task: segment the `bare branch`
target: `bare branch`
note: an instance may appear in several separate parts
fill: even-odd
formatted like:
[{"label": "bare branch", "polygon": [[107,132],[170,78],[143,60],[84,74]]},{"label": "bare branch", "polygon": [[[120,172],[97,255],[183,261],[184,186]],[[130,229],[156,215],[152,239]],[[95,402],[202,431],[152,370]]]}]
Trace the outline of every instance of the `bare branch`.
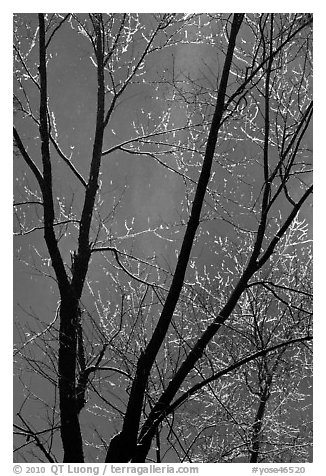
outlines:
[{"label": "bare branch", "polygon": [[69,13],[64,16],[64,17],[52,32],[47,41],[45,47],[47,49],[51,41],[55,34],[60,28],[63,24],[68,18],[71,14]]},{"label": "bare branch", "polygon": [[27,164],[33,173],[39,184],[41,190],[43,191],[44,184],[44,180],[42,175],[41,173],[33,161],[30,157],[25,148],[15,127],[13,127],[13,129],[14,139],[21,154]]}]

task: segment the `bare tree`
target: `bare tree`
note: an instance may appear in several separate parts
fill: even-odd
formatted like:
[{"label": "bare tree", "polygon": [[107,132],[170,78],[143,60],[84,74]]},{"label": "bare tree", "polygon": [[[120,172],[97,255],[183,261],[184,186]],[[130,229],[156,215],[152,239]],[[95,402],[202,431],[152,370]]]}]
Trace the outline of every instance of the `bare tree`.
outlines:
[{"label": "bare tree", "polygon": [[[267,374],[260,399],[267,402],[271,375],[275,375],[279,361],[289,348],[312,339],[306,326],[295,336],[280,331],[279,341],[256,349],[219,373],[213,366],[201,374],[196,371],[212,342],[220,335],[238,306],[259,280],[276,297],[274,270],[278,251],[289,238],[300,211],[305,210],[312,194],[309,135],[312,112],[311,89],[311,15],[222,15],[134,15],[130,14],[50,15],[38,14],[38,25],[33,18],[29,27],[22,26],[18,16],[15,26],[15,73],[18,86],[14,97],[17,120],[14,137],[18,158],[22,157],[38,188],[32,187],[25,178],[25,198],[14,201],[19,235],[28,235],[42,230],[59,296],[57,316],[46,332],[51,338],[50,350],[43,331],[34,334],[33,341],[42,341],[41,352],[50,362],[53,383],[58,379],[59,406],[50,423],[50,436],[59,425],[65,462],[84,462],[84,448],[80,419],[90,390],[119,417],[121,428],[108,444],[100,437],[107,449],[106,462],[144,462],[148,456],[154,438],[159,449],[162,425],[171,425],[166,418],[192,394],[224,375],[255,360],[258,365],[270,352],[273,371]],[[110,170],[106,161],[118,153],[149,159],[184,183],[184,216],[173,226],[165,223],[136,232],[127,223],[124,237],[115,231],[112,222],[121,203],[123,191],[108,212],[101,174]],[[88,168],[80,172],[77,161],[63,151],[68,145],[60,126],[50,80],[56,41],[68,25],[85,40],[96,74],[96,102],[95,127]],[[231,266],[222,246],[213,274],[228,276],[224,291],[200,323],[188,316],[191,306],[197,311],[200,302],[196,304],[199,262],[195,257],[206,223],[221,225],[215,236],[228,232],[231,239],[246,247],[243,256],[236,256]],[[151,112],[119,132],[119,141],[114,140],[113,119],[132,90],[136,94],[145,87],[158,92],[167,104],[165,113],[157,114]],[[124,240],[136,240],[146,232],[162,238],[181,227],[184,231],[175,266],[167,270],[157,257],[139,257],[133,248],[123,247]],[[174,60],[173,49],[177,43],[187,46],[204,44],[218,49],[217,68],[208,66],[202,78],[184,74]],[[99,256],[112,283],[110,293],[121,296],[112,318],[112,309],[95,296],[91,270]],[[56,174],[58,158],[73,178],[76,196],[58,198],[56,189],[61,176]],[[54,459],[38,433],[23,416],[21,409],[19,432],[30,436],[49,462]],[[258,408],[253,428],[251,453],[253,462],[261,450],[261,424],[265,408]],[[125,388],[127,396],[114,395],[124,408],[104,396],[103,387],[108,380]],[[33,354],[27,361],[37,373],[49,378],[40,357]],[[177,103],[186,110],[178,124],[170,118]],[[99,320],[85,302],[87,293],[94,298]],[[159,63],[161,57],[162,69],[151,74],[153,62]],[[17,351],[20,356],[30,345],[30,339]],[[227,174],[236,175],[237,181],[226,181]],[[34,205],[35,215],[22,211]],[[299,245],[292,239],[291,246],[299,253]],[[215,27],[213,35],[208,34],[207,25]],[[27,29],[31,41],[22,41]],[[65,240],[67,233],[72,237],[68,244]],[[164,67],[171,59],[173,68]]]},{"label": "bare tree", "polygon": [[[311,248],[307,240],[307,232],[302,223],[293,223],[290,232],[293,238],[280,247],[272,259],[275,265],[268,276],[258,275],[242,296],[228,322],[207,347],[201,362],[195,368],[202,381],[186,392],[187,405],[182,405],[184,397],[176,400],[169,418],[173,413],[174,431],[169,437],[181,460],[196,462],[261,462],[265,461],[288,462],[311,461],[311,397],[310,390],[312,358],[310,345],[305,340],[299,344],[302,334],[311,335],[312,303],[311,274]],[[197,292],[197,318],[210,311],[217,297],[215,287],[206,281]],[[298,262],[292,248],[292,242],[301,243],[301,251],[305,251],[306,259]],[[215,374],[215,378],[210,378],[214,369],[222,369]],[[287,345],[278,346],[283,339]]]}]

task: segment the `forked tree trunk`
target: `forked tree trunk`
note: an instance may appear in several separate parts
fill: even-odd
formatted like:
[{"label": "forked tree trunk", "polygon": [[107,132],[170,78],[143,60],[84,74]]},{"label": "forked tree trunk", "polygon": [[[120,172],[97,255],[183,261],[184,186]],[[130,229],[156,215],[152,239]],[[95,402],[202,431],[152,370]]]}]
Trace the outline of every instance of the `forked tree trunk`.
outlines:
[{"label": "forked tree trunk", "polygon": [[[225,98],[236,40],[243,18],[244,14],[234,14],[230,34],[229,43],[218,92],[215,110],[211,125],[207,143],[205,155],[193,202],[191,211],[173,278],[162,312],[151,339],[137,362],[136,374],[133,381],[123,425],[122,431],[112,439],[106,457],[106,462],[126,462],[130,461],[141,462],[145,460],[149,446],[137,447],[137,441],[145,391],[151,369],[168,330],[177,303],[181,292],[190,255],[199,223],[203,203],[210,176],[217,138],[224,111]],[[155,429],[150,438],[151,441],[156,431]]]}]

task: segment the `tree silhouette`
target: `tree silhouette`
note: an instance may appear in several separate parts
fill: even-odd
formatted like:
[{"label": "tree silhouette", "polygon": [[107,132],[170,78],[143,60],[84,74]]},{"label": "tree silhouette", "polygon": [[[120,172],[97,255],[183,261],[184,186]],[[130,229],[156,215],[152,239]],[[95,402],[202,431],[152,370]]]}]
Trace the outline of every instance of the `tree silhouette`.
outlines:
[{"label": "tree silhouette", "polygon": [[[177,439],[172,417],[181,405],[186,409],[189,398],[213,383],[243,369],[247,380],[246,396],[257,384],[260,401],[253,420],[249,412],[247,425],[253,425],[246,444],[251,463],[267,450],[261,437],[272,385],[281,389],[280,369],[298,352],[300,362],[307,358],[308,343],[311,339],[311,310],[304,300],[312,294],[305,290],[308,278],[301,282],[297,270],[307,265],[310,236],[306,224],[312,192],[311,177],[311,121],[312,115],[311,14],[235,14],[231,15],[133,14],[40,14],[14,17],[15,113],[14,139],[18,183],[14,203],[18,240],[28,239],[23,258],[42,276],[54,279],[58,305],[54,319],[28,336],[22,327],[21,343],[16,352],[26,397],[18,413],[17,434],[28,438],[25,444],[18,444],[19,454],[33,443],[32,458],[60,459],[54,444],[60,431],[64,462],[84,462],[86,424],[82,423],[86,407],[108,412],[107,426],[92,430],[100,440],[102,462],[144,462],[153,457],[151,446],[156,441],[156,461],[162,461],[161,438],[171,441],[171,431]],[[211,347],[216,345],[222,358],[230,351],[230,340],[241,350],[243,344],[237,333],[240,329],[252,343],[248,352],[241,352],[221,370],[211,355]],[[34,399],[44,405],[48,428],[39,430],[24,415]],[[26,368],[52,386],[52,397],[39,397],[22,376]],[[127,156],[126,169],[131,168],[143,185],[130,189],[120,178],[116,190],[112,182],[113,170],[121,172]],[[267,338],[273,325],[260,310],[268,300],[277,316],[275,339]],[[207,54],[200,65],[183,64],[188,52],[199,47]],[[80,76],[61,84],[65,66],[73,74],[72,61],[78,55],[81,66],[74,63]],[[139,223],[123,207],[134,199],[145,208],[135,208]],[[254,325],[238,314],[249,305]],[[174,459],[181,452],[164,442],[164,452],[174,451]],[[145,182],[149,170],[160,170],[150,183]],[[285,283],[284,268],[291,266],[291,279]],[[72,43],[72,56],[65,57],[65,44]],[[147,197],[143,189],[152,185],[157,188]],[[285,315],[296,324],[284,325]],[[174,199],[167,195],[173,187]],[[182,459],[191,452],[184,449]],[[113,427],[119,431],[112,438]]]}]

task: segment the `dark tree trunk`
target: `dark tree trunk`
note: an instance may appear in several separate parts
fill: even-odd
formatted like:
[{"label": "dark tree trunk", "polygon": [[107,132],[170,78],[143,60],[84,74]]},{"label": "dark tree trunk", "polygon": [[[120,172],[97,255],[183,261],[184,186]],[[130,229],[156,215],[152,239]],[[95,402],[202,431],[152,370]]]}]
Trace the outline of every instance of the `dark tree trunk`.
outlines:
[{"label": "dark tree trunk", "polygon": [[[79,414],[84,404],[84,394],[87,382],[81,382],[78,388],[76,374],[78,343],[78,332],[80,332],[80,317],[79,300],[81,296],[89,264],[91,251],[89,237],[95,199],[98,187],[98,178],[100,169],[104,129],[104,107],[105,103],[104,80],[104,60],[103,53],[102,20],[101,15],[94,15],[92,20],[96,37],[95,49],[97,61],[97,79],[98,83],[96,128],[89,176],[80,223],[78,243],[78,250],[74,257],[72,278],[69,298],[61,303],[60,326],[59,371],[59,383],[61,426],[61,433],[64,450],[64,462],[83,462],[83,444],[79,421]],[[81,334],[79,340],[79,345],[83,345]]]},{"label": "dark tree trunk", "polygon": [[41,148],[43,171],[43,179],[37,175],[42,191],[44,206],[44,233],[45,239],[56,275],[61,299],[60,314],[59,349],[58,363],[61,431],[64,454],[63,462],[74,462],[79,463],[84,461],[82,436],[79,421],[79,413],[83,405],[83,394],[86,384],[78,389],[76,371],[77,366],[78,336],[80,313],[79,304],[88,268],[91,253],[89,239],[90,228],[98,185],[98,179],[101,161],[104,127],[104,109],[105,105],[103,44],[101,15],[93,15],[92,20],[96,38],[94,46],[97,60],[97,74],[98,86],[96,127],[90,171],[80,223],[78,243],[78,251],[74,255],[72,277],[69,281],[62,259],[54,230],[54,208],[52,184],[52,176],[49,140],[48,108],[46,54],[46,32],[44,15],[39,13],[39,62],[40,84],[40,126]]},{"label": "dark tree trunk", "polygon": [[257,463],[258,461],[260,446],[260,442],[262,426],[268,400],[270,394],[269,391],[269,387],[267,383],[262,393],[260,402],[257,411],[254,424],[253,424],[252,447],[250,451],[250,456],[249,463]]},{"label": "dark tree trunk", "polygon": [[[147,452],[147,444],[145,454],[137,445],[137,439],[145,391],[150,372],[158,352],[163,342],[167,332],[182,289],[191,251],[200,219],[201,212],[207,187],[209,182],[217,138],[224,111],[225,98],[228,81],[236,40],[243,18],[243,14],[235,14],[232,24],[228,49],[221,78],[215,110],[208,138],[204,160],[197,186],[191,212],[171,285],[159,320],[150,341],[138,361],[135,375],[132,386],[122,430],[118,436],[120,445],[117,451],[111,445],[115,444],[116,440],[112,439],[105,461],[127,462],[131,460],[137,462],[143,462]],[[150,442],[156,433],[151,433]]]},{"label": "dark tree trunk", "polygon": [[80,427],[76,410],[76,366],[77,362],[76,349],[76,324],[79,317],[79,299],[73,294],[71,285],[66,273],[65,267],[61,256],[54,230],[54,208],[52,182],[52,171],[49,140],[48,105],[46,55],[46,32],[44,15],[39,13],[39,64],[40,86],[40,123],[39,127],[41,142],[41,149],[43,172],[42,191],[44,207],[44,236],[49,252],[57,280],[61,298],[60,311],[59,352],[58,363],[61,431],[64,453],[64,462],[84,462]]},{"label": "dark tree trunk", "polygon": [[60,416],[61,418],[61,435],[64,452],[64,457],[63,462],[84,462],[82,437],[81,432],[78,415],[78,410],[76,396],[76,374],[77,352],[77,329],[79,314],[78,303],[72,297],[61,303],[60,312],[59,353],[58,365],[59,375]]}]

